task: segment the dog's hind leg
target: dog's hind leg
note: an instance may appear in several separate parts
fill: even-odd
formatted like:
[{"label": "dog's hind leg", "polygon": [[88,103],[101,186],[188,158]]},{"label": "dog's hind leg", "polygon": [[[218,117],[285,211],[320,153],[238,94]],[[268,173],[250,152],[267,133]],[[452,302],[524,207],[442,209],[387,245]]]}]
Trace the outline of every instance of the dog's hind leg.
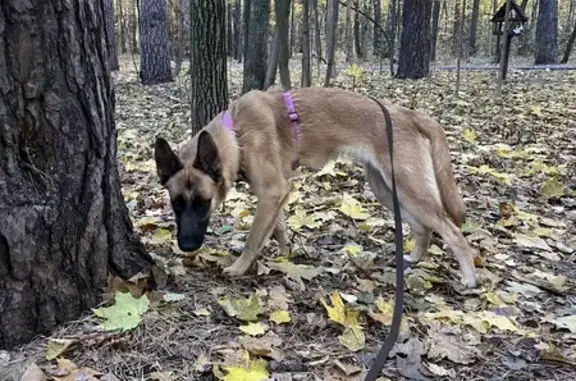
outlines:
[{"label": "dog's hind leg", "polygon": [[[405,256],[405,260],[410,262],[415,263],[423,259],[429,247],[431,235],[431,231],[418,223],[416,219],[401,207],[401,211],[402,219],[406,221],[412,229],[415,239],[415,245],[409,256]],[[391,190],[386,183],[382,176],[381,172],[370,164],[365,164],[364,166],[366,177],[371,188],[377,199],[387,208],[393,212],[393,204]]]},{"label": "dog's hind leg", "polygon": [[285,255],[289,254],[290,250],[290,243],[287,234],[285,218],[283,209],[281,208],[274,228],[273,235],[274,239],[278,242],[279,250],[280,255]]},{"label": "dog's hind leg", "polygon": [[[252,227],[248,236],[245,247],[241,256],[230,266],[224,269],[223,272],[231,276],[241,276],[248,270],[259,254],[275,227],[281,210],[289,195],[289,186],[287,180],[280,176],[273,179],[261,179],[257,174],[251,184],[258,199],[256,211]],[[268,173],[281,173],[278,171],[268,171]]]}]

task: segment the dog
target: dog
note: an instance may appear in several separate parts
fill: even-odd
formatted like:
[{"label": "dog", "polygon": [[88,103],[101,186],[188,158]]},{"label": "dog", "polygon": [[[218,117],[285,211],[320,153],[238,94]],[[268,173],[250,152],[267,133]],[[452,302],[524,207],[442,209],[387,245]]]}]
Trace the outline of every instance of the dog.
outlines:
[{"label": "dog", "polygon": [[380,203],[392,210],[390,179],[390,161],[386,131],[387,126],[381,111],[388,110],[394,127],[394,168],[402,219],[410,225],[415,238],[415,247],[406,259],[413,263],[422,260],[429,246],[432,232],[437,232],[453,252],[461,268],[463,285],[474,288],[478,284],[473,253],[460,229],[465,215],[465,207],[454,178],[449,150],[442,126],[430,116],[383,100],[376,100],[360,94],[337,88],[309,87],[286,91],[276,88],[250,91],[231,103],[228,109],[220,113],[196,135],[184,141],[174,153],[166,139],[157,136],[153,149],[160,183],[168,191],[177,226],[177,241],[181,250],[188,252],[197,250],[202,246],[211,214],[222,203],[231,187],[239,180],[246,181],[258,199],[253,224],[240,257],[222,271],[229,276],[242,276],[255,261],[271,234],[277,242],[281,253],[286,254],[290,249],[286,228],[283,207],[289,196],[289,179],[300,165],[321,169],[329,160],[345,155],[363,166],[368,183]]}]

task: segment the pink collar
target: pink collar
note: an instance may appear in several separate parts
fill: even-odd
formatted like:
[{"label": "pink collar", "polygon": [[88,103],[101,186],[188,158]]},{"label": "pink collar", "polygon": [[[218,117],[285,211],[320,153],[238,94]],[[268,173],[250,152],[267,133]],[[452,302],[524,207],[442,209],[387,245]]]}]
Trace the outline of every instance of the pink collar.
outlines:
[{"label": "pink collar", "polygon": [[[299,136],[300,134],[299,117],[295,109],[293,100],[292,95],[289,91],[283,92],[283,99],[285,104],[288,109],[288,116],[291,122],[291,128],[293,133],[294,143],[296,147],[298,146]],[[222,118],[225,128],[231,133],[235,136],[235,132],[233,128],[233,123],[232,119],[228,110],[224,111]],[[300,166],[297,151],[296,153],[296,157],[292,165],[292,169],[294,170]]]}]

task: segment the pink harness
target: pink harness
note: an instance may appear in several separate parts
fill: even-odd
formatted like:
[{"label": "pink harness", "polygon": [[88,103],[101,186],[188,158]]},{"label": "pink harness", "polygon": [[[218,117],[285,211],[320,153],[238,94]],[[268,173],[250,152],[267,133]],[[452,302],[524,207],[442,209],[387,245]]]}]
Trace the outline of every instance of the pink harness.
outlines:
[{"label": "pink harness", "polygon": [[[299,118],[295,108],[292,96],[290,92],[287,91],[283,93],[283,99],[285,104],[288,109],[288,116],[291,122],[291,127],[295,146],[298,147],[299,137],[300,133]],[[233,122],[229,112],[225,110],[222,117],[224,125],[227,130],[233,134],[235,134],[233,127]],[[296,157],[292,164],[292,170],[296,169],[300,166],[299,161],[298,155],[296,152]]]}]

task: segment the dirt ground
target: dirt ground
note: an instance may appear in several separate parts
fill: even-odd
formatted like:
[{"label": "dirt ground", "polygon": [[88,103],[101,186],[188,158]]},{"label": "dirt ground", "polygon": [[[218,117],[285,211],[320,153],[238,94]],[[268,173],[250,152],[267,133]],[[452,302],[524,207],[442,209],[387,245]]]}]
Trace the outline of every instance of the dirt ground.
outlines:
[{"label": "dirt ground", "polygon": [[[146,246],[167,274],[158,290],[147,294],[151,305],[136,329],[123,333],[98,331],[96,317],[91,313],[10,354],[11,358],[33,360],[48,374],[66,377],[62,363],[44,358],[51,339],[69,339],[76,343],[60,355],[79,367],[96,370],[81,380],[218,380],[261,380],[267,374],[277,380],[362,380],[371,359],[388,333],[394,294],[393,215],[376,202],[358,166],[340,161],[319,172],[305,171],[295,179],[287,215],[294,250],[289,258],[279,258],[273,240],[267,247],[255,273],[231,281],[220,272],[241,251],[256,204],[246,185],[241,183],[213,219],[205,249],[195,257],[185,257],[174,247],[174,220],[165,193],[156,178],[152,147],[155,136],[163,136],[175,144],[187,136],[189,91],[185,72],[173,83],[144,88],[138,83],[131,57],[123,57],[121,71],[116,74],[116,109],[123,191],[133,221]],[[477,262],[482,285],[469,292],[459,286],[459,267],[440,239],[435,236],[427,261],[406,271],[406,306],[401,336],[383,371],[382,380],[566,380],[576,380],[576,298],[574,292],[576,241],[576,72],[512,72],[501,96],[497,93],[495,72],[464,72],[459,97],[454,95],[456,73],[436,71],[431,79],[419,81],[392,80],[386,73],[365,73],[356,78],[354,91],[389,98],[400,104],[430,113],[444,125],[452,151],[457,179],[468,209],[464,230],[469,242],[481,252]],[[242,74],[237,66],[230,70],[231,99],[238,97]],[[350,88],[352,79],[341,69],[335,85]],[[271,318],[277,311],[288,311],[290,321]],[[412,243],[408,225],[404,225],[406,252]],[[329,317],[330,306],[341,301],[344,307],[331,310],[333,319]],[[294,84],[299,83],[299,72],[292,72]],[[250,305],[233,302],[239,298],[249,301]],[[142,293],[135,283],[131,285],[135,294]],[[349,330],[352,324],[361,332]]]}]

